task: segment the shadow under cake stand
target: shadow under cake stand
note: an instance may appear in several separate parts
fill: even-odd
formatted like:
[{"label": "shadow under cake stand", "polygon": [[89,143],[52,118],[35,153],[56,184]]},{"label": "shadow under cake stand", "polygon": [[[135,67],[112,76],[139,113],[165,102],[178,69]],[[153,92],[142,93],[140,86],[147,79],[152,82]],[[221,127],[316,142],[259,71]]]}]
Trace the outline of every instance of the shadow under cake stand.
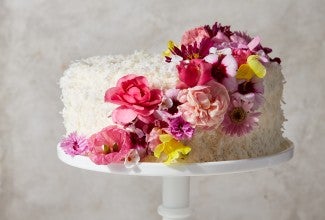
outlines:
[{"label": "shadow under cake stand", "polygon": [[88,157],[80,156],[71,157],[70,155],[65,154],[63,150],[58,146],[57,151],[59,159],[65,163],[72,166],[83,169],[107,173],[127,175],[148,176],[159,176],[163,177],[162,196],[162,204],[158,208],[158,212],[163,218],[163,220],[183,220],[190,219],[192,212],[190,208],[190,176],[203,176],[236,173],[251,171],[276,165],[288,161],[293,157],[294,149],[292,142],[287,140],[281,144],[287,146],[286,150],[270,155],[261,157],[246,159],[225,161],[184,164],[178,164],[167,166],[161,163],[150,163],[146,162],[140,163],[135,167],[130,169],[126,168],[123,164],[97,165],[92,162]]}]

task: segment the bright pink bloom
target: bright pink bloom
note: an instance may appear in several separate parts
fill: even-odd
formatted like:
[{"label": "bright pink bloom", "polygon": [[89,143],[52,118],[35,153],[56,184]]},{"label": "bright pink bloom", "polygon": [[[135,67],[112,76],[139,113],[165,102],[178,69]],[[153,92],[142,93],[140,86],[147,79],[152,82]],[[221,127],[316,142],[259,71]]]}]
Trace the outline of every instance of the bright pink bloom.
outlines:
[{"label": "bright pink bloom", "polygon": [[104,165],[112,163],[116,163],[124,160],[126,156],[133,147],[131,141],[129,133],[121,129],[116,126],[108,126],[99,132],[92,135],[89,139],[89,156],[91,160],[95,163],[99,165]]},{"label": "bright pink bloom", "polygon": [[190,60],[182,61],[177,67],[179,75],[180,82],[177,87],[183,89],[196,86],[199,85],[204,85],[212,79],[211,72],[211,64],[208,63],[201,59],[194,59]]},{"label": "bright pink bloom", "polygon": [[192,45],[196,42],[198,46],[202,40],[209,37],[209,35],[205,29],[204,27],[198,27],[185,32],[183,36],[182,37],[181,44],[186,46],[188,45]]},{"label": "bright pink bloom", "polygon": [[259,119],[257,118],[259,117],[261,113],[257,112],[252,112],[253,103],[247,100],[242,99],[241,96],[236,93],[232,96],[232,98],[231,103],[228,109],[228,111],[224,118],[224,120],[222,123],[222,130],[227,134],[231,136],[233,136],[237,135],[238,137],[246,134],[252,131],[258,124]]},{"label": "bright pink bloom", "polygon": [[217,126],[219,126],[223,119],[228,107],[229,101],[229,96],[227,91],[225,87],[221,84],[214,81],[210,81],[206,86],[198,86],[191,88],[185,89],[180,91],[178,95],[178,99],[182,104],[178,107],[185,121],[186,121],[193,125],[193,127],[211,128]]},{"label": "bright pink bloom", "polygon": [[71,156],[80,155],[84,154],[88,149],[88,144],[87,140],[85,136],[80,136],[76,133],[78,132],[71,132],[67,137],[63,138],[60,144],[61,148],[63,149],[65,153],[71,155]]},{"label": "bright pink bloom", "polygon": [[133,74],[129,74],[119,79],[116,86],[107,90],[105,94],[105,101],[121,105],[121,106],[114,111],[112,115],[113,121],[120,124],[126,124],[130,122],[135,119],[139,115],[145,117],[151,115],[161,102],[162,98],[162,94],[161,90],[157,89],[151,89],[149,88],[147,79],[143,76],[138,76]]}]

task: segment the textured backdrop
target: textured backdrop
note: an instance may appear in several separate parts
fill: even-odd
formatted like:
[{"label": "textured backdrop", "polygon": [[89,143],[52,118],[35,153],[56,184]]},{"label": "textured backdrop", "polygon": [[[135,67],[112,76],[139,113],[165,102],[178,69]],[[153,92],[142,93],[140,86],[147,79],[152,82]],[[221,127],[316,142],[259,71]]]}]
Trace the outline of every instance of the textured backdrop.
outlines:
[{"label": "textured backdrop", "polygon": [[285,134],[296,144],[295,158],[287,164],[257,172],[219,176],[193,178],[191,188],[192,207],[196,210],[195,219],[254,220],[270,220],[325,219],[325,213],[325,146],[325,113],[324,32],[325,10],[324,1],[310,0],[302,1],[294,0],[260,1],[256,0],[238,1],[221,0],[215,1],[104,1],[57,0],[51,1],[39,0],[1,0],[0,5],[0,195],[0,220],[40,219],[44,220],[77,219],[109,219],[124,220],[161,219],[155,212],[161,200],[161,182],[159,178],[106,175],[70,167],[59,161],[56,155],[56,144],[65,132],[59,112],[62,108],[58,83],[61,74],[71,61],[95,55],[130,53],[137,49],[160,53],[169,39],[179,40],[183,31],[194,26],[213,23],[216,19],[224,24],[232,24],[234,29],[247,30],[253,35],[260,34],[263,44],[274,49],[273,56],[280,56],[283,61],[283,70],[286,80],[284,99],[287,103],[284,108],[288,121],[285,125]]}]

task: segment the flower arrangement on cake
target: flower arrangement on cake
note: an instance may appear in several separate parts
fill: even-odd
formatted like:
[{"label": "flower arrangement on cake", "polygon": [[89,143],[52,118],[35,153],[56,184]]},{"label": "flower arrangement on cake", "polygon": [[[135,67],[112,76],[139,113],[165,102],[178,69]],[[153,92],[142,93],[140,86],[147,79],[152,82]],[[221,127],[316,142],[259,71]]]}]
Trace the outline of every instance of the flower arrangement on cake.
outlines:
[{"label": "flower arrangement on cake", "polygon": [[115,86],[107,89],[103,97],[103,101],[117,105],[114,111],[106,117],[111,117],[115,125],[109,125],[88,137],[75,131],[69,134],[61,140],[60,145],[64,152],[72,156],[78,155],[87,156],[95,163],[99,165],[104,165],[112,163],[124,163],[126,167],[131,167],[148,157],[155,157],[157,162],[163,162],[168,165],[179,161],[191,153],[191,147],[188,143],[196,134],[215,129],[227,136],[239,137],[244,136],[258,128],[259,118],[261,114],[259,110],[265,100],[263,79],[266,74],[265,64],[269,62],[280,62],[279,58],[272,59],[268,55],[272,50],[261,45],[259,37],[251,37],[243,32],[231,31],[229,26],[223,26],[219,23],[215,23],[212,27],[208,25],[192,29],[185,32],[179,46],[172,41],[168,41],[168,48],[163,54],[166,62],[176,66],[175,73],[178,77],[176,88],[164,89],[151,87],[146,77],[140,73],[127,73],[117,81]]}]

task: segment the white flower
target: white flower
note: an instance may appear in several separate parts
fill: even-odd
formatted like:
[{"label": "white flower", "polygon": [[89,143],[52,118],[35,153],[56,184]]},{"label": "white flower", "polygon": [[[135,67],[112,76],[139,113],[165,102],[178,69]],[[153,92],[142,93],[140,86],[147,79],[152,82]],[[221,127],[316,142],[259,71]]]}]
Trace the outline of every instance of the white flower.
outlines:
[{"label": "white flower", "polygon": [[126,168],[132,168],[138,164],[140,160],[140,157],[138,151],[135,149],[131,149],[127,155],[126,155],[125,159],[124,164]]}]

